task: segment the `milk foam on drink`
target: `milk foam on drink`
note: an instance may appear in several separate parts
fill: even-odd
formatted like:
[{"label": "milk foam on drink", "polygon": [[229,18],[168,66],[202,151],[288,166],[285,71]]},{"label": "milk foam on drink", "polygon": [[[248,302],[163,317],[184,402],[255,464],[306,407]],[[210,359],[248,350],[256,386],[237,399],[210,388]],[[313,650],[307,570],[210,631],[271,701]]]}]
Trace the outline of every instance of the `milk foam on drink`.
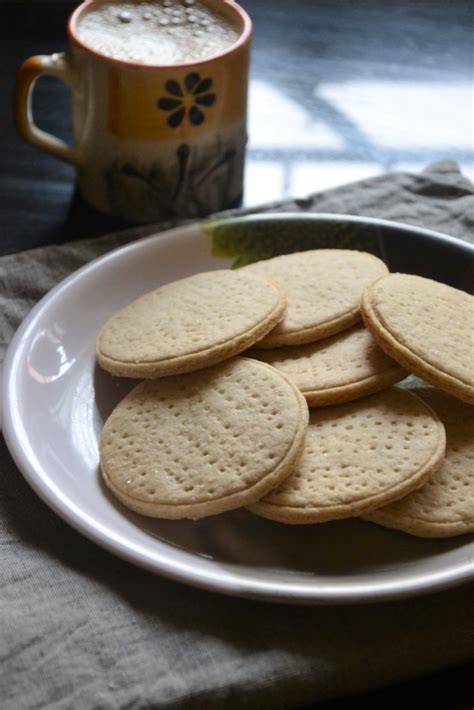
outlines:
[{"label": "milk foam on drink", "polygon": [[100,53],[114,59],[146,65],[173,65],[196,62],[222,53],[235,43],[239,37],[239,33],[234,25],[212,5],[200,0],[150,0],[137,2],[114,1],[94,4],[82,14],[75,32],[83,44]]}]

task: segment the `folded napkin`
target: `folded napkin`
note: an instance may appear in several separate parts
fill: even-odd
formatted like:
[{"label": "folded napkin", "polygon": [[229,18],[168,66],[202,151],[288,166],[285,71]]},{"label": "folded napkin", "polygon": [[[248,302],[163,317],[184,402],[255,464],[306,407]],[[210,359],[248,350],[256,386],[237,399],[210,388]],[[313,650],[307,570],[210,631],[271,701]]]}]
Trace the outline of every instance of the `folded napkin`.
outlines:
[{"label": "folded napkin", "polygon": [[[107,708],[170,707],[269,708],[311,703],[400,681],[468,660],[474,649],[468,615],[473,593],[467,586],[423,597],[371,605],[335,607],[292,607],[235,599],[182,586],[133,567],[93,545],[55,516],[29,488],[11,459],[2,438],[0,445],[0,651],[2,662],[0,701],[2,708]],[[437,229],[452,235],[472,240],[474,221],[474,194],[472,184],[462,177],[454,163],[446,162],[429,167],[422,175],[390,174],[293,201],[274,203],[255,211],[321,211],[375,216]],[[42,248],[0,258],[0,362],[11,336],[32,305],[66,275],[104,252],[147,234],[174,226],[170,223],[127,230],[96,239]]]}]

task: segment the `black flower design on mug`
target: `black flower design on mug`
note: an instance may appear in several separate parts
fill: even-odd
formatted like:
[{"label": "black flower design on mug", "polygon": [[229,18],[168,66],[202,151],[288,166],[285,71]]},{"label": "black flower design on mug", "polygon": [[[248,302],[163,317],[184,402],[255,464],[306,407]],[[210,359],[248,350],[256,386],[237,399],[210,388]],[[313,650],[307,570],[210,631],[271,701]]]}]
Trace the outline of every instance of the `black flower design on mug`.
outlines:
[{"label": "black flower design on mug", "polygon": [[156,104],[158,108],[164,111],[171,112],[167,119],[167,123],[172,127],[176,127],[180,126],[187,112],[189,122],[196,126],[203,123],[205,119],[203,108],[212,106],[215,102],[216,98],[215,94],[208,92],[214,81],[210,78],[201,79],[200,74],[192,72],[185,77],[183,88],[176,80],[172,79],[168,80],[165,84],[166,90],[170,96],[162,97],[158,100]]}]

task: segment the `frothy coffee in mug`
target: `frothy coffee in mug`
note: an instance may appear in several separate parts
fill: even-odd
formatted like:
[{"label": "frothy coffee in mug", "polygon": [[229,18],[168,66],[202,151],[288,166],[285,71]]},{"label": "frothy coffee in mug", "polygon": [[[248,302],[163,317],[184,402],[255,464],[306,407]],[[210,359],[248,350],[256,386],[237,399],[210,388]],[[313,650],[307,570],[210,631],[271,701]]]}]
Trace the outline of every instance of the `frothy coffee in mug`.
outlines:
[{"label": "frothy coffee in mug", "polygon": [[158,0],[154,1],[93,3],[81,16],[75,33],[84,45],[114,59],[149,65],[173,65],[203,60],[219,54],[236,42],[239,36],[238,30],[225,15],[201,0]]}]

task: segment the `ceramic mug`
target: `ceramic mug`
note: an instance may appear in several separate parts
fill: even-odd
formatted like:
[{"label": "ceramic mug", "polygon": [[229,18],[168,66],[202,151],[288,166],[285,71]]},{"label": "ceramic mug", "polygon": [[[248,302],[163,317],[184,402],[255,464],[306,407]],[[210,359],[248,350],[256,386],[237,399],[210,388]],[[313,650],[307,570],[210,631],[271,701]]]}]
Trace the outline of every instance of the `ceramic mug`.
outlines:
[{"label": "ceramic mug", "polygon": [[[30,57],[20,67],[17,77],[14,105],[15,123],[21,136],[34,145],[77,167],[79,189],[86,200],[100,211],[136,223],[150,222],[165,217],[196,217],[236,205],[241,201],[246,137],[246,113],[251,22],[245,11],[232,0],[206,0],[211,10],[213,5],[239,29],[239,38],[229,49],[220,54],[196,62],[166,66],[145,65],[111,58],[81,43],[75,31],[81,14],[92,2],[99,3],[105,0],[86,0],[71,15],[68,22],[69,50],[65,53]],[[70,146],[36,126],[32,117],[31,94],[35,81],[42,75],[49,75],[64,80],[71,89],[74,144]]]}]

